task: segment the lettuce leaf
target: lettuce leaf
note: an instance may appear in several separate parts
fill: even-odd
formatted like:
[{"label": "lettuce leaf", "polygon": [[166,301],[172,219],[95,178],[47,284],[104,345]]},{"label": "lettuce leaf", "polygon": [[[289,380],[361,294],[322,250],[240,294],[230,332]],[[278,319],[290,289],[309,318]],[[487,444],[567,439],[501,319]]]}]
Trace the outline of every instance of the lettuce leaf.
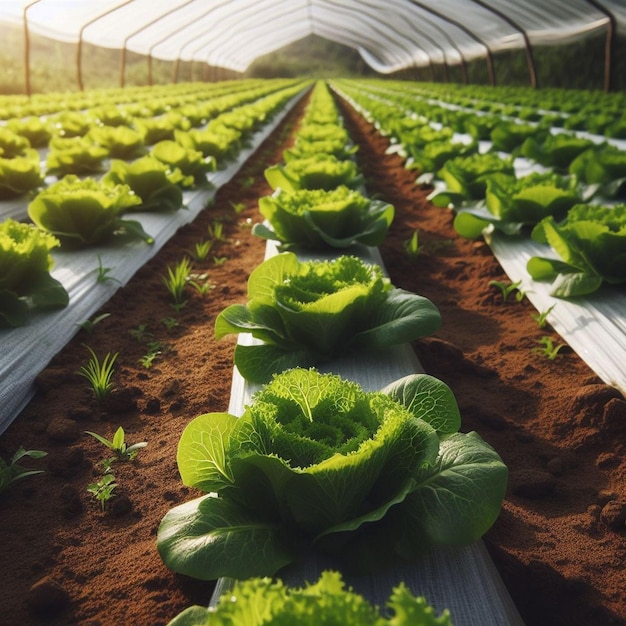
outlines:
[{"label": "lettuce leaf", "polygon": [[81,179],[73,175],[68,175],[41,191],[31,202],[28,207],[28,214],[32,221],[43,230],[54,234],[61,242],[63,246],[85,246],[97,244],[118,233],[123,233],[144,239],[149,244],[154,240],[144,231],[139,222],[121,219],[122,212],[141,203],[141,199],[131,191],[127,185],[108,185],[90,178]]},{"label": "lettuce leaf", "polygon": [[183,484],[209,493],[170,510],[160,524],[156,545],[165,564],[176,572],[206,580],[224,576],[272,575],[286,564],[305,557],[310,551],[329,554],[340,562],[373,567],[390,559],[414,558],[436,544],[464,544],[474,542],[496,520],[505,491],[508,471],[496,453],[476,433],[459,434],[460,416],[454,396],[444,383],[425,374],[410,375],[380,392],[365,392],[356,383],[310,369],[295,368],[279,374],[256,394],[240,418],[223,413],[206,413],[189,422],[179,441],[177,461]]},{"label": "lettuce leaf", "polygon": [[598,290],[603,282],[616,285],[626,283],[626,205],[616,205],[612,207],[605,207],[587,204],[578,204],[571,209],[563,222],[558,223],[551,217],[546,218],[539,223],[533,232],[533,238],[538,241],[548,243],[561,259],[559,260],[541,257],[530,257],[526,268],[534,280],[553,280],[551,295],[564,298],[587,295]]},{"label": "lettuce leaf", "polygon": [[41,310],[63,308],[69,303],[69,295],[60,282],[53,278],[49,273],[53,262],[49,251],[60,244],[59,239],[38,229],[32,225],[18,222],[9,218],[0,224],[0,327],[26,325],[31,310]]},{"label": "lettuce leaf", "polygon": [[371,200],[356,191],[342,185],[332,190],[304,190],[288,193],[280,190],[271,196],[262,197],[259,201],[259,208],[261,213],[271,225],[271,229],[262,224],[256,224],[253,228],[253,233],[260,237],[280,241],[283,249],[295,245],[310,249],[343,248],[359,243],[370,246],[376,246],[381,244],[393,219],[394,207],[381,201]]},{"label": "lettuce leaf", "polygon": [[371,605],[364,597],[345,586],[340,573],[330,570],[324,570],[316,583],[307,583],[301,588],[286,586],[282,581],[259,577],[236,582],[231,590],[221,596],[216,606],[209,608],[198,606],[190,607],[173,619],[168,626],[267,626],[384,626],[388,624],[394,626],[452,626],[449,610],[444,610],[438,618],[434,610],[423,596],[415,597],[403,582],[394,587],[387,605],[393,615],[389,617],[383,616],[379,608]]},{"label": "lettuce leaf", "polygon": [[410,341],[434,332],[440,325],[440,312],[428,299],[393,287],[377,265],[368,265],[358,258],[345,255],[330,261],[299,262],[293,253],[285,252],[267,260],[256,268],[248,279],[248,305],[230,305],[217,316],[214,335],[218,338],[234,333],[250,333],[263,344],[248,346],[240,344],[236,345],[234,360],[242,376],[251,382],[267,382],[273,373],[281,371],[286,364],[308,366],[360,349],[376,350],[387,346]]}]

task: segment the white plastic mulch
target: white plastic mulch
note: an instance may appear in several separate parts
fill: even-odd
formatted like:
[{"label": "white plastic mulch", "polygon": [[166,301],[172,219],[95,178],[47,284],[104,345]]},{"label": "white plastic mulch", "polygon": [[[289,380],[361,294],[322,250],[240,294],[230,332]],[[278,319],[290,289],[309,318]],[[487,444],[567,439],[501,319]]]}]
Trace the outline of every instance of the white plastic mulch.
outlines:
[{"label": "white plastic mulch", "polygon": [[[123,285],[184,225],[192,221],[213,199],[217,189],[228,182],[275,128],[303,94],[292,99],[274,118],[252,137],[250,146],[241,151],[236,161],[229,164],[227,168],[210,174],[211,189],[188,191],[183,195],[186,208],[173,213],[135,213],[128,218],[138,220],[155,241],[152,245],[139,241],[127,241],[108,246],[100,246],[72,252],[53,252],[54,267],[50,274],[64,285],[70,296],[69,306],[58,311],[35,314],[28,326],[12,329],[0,329],[0,435],[9,426],[33,395],[35,378],[46,366],[55,354],[60,351],[79,329],[79,324],[87,320],[105,304],[119,287]],[[15,203],[0,205],[0,214],[3,218],[12,215],[22,217],[26,214],[23,202],[19,213]],[[97,279],[99,260],[103,268],[112,268],[108,275],[114,279],[99,283]]]}]

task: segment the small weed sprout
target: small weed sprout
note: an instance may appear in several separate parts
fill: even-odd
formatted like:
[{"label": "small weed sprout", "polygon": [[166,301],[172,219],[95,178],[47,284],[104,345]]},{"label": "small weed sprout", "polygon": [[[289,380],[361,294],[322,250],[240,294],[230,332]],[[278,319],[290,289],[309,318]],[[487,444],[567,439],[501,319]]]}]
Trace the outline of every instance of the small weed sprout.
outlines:
[{"label": "small weed sprout", "polygon": [[240,185],[242,189],[249,189],[254,184],[255,180],[254,176],[246,176],[248,177],[244,178]]},{"label": "small weed sprout", "polygon": [[103,267],[102,261],[100,255],[98,255],[98,262],[97,275],[96,279],[98,283],[104,283],[111,280],[120,284],[122,282],[108,274],[113,269],[108,267]]},{"label": "small weed sprout", "polygon": [[516,290],[515,298],[517,302],[521,302],[523,300],[525,293],[518,288],[521,286],[522,281],[520,280],[513,283],[509,283],[501,281],[491,280],[488,285],[492,286],[497,287],[500,291],[502,298],[503,303],[507,301],[510,295]]},{"label": "small weed sprout", "polygon": [[134,459],[140,449],[147,446],[147,442],[141,442],[128,446],[125,441],[125,433],[122,427],[120,426],[115,433],[112,440],[109,440],[102,436],[92,431],[84,431],[88,434],[92,436],[108,448],[115,453],[117,459],[120,460],[130,461]]},{"label": "small weed sprout", "polygon": [[218,256],[213,256],[213,262],[216,266],[220,266],[224,264],[228,259],[228,257],[226,256],[216,257]]},{"label": "small weed sprout", "polygon": [[43,473],[43,470],[30,470],[25,468],[18,464],[20,460],[26,457],[38,459],[46,456],[48,452],[37,450],[26,450],[21,446],[11,458],[8,464],[0,457],[0,493],[6,490],[11,484],[20,479],[31,476]]},{"label": "small weed sprout", "polygon": [[219,221],[215,220],[208,227],[208,234],[212,241],[225,241],[223,233],[223,223]]},{"label": "small weed sprout", "polygon": [[146,329],[148,328],[147,324],[140,324],[137,328],[131,329],[127,332],[140,343],[146,339],[152,337],[152,333],[151,333]]},{"label": "small weed sprout", "polygon": [[213,241],[209,240],[206,240],[195,244],[192,253],[192,257],[197,261],[202,261],[206,259],[212,247]]},{"label": "small weed sprout", "polygon": [[188,278],[188,283],[200,296],[204,297],[209,291],[216,286],[208,281],[208,274],[204,274],[190,274]]},{"label": "small weed sprout", "polygon": [[97,316],[91,320],[87,319],[88,320],[82,321],[84,322],[76,324],[81,328],[87,332],[87,333],[92,334],[95,326],[100,322],[110,316],[110,313],[104,313]]},{"label": "small weed sprout", "polygon": [[188,277],[191,271],[191,265],[189,259],[186,257],[176,265],[167,267],[167,277],[162,276],[163,281],[174,301],[172,305],[175,310],[180,310],[185,306],[187,301],[183,297],[184,289],[187,283]]},{"label": "small weed sprout", "polygon": [[245,203],[241,202],[235,203],[231,201],[230,205],[233,209],[236,215],[237,214],[238,215],[245,210],[246,206]]},{"label": "small weed sprout", "polygon": [[109,467],[109,471],[104,473],[99,481],[89,484],[86,490],[93,495],[100,504],[101,511],[104,512],[108,501],[115,495],[113,492],[117,486],[114,474]]},{"label": "small weed sprout", "polygon": [[108,396],[113,386],[111,380],[114,371],[113,366],[118,354],[107,353],[101,364],[95,353],[89,346],[86,346],[92,356],[86,366],[82,366],[78,374],[88,379],[91,385],[97,400],[102,403]]},{"label": "small weed sprout", "polygon": [[539,329],[544,329],[547,324],[547,317],[557,304],[554,304],[546,310],[535,314],[531,314],[532,318],[536,321]]},{"label": "small weed sprout", "polygon": [[165,326],[167,330],[171,330],[176,327],[179,326],[179,321],[172,317],[164,317],[166,318],[161,318],[160,322]]},{"label": "small weed sprout", "polygon": [[538,347],[533,348],[533,353],[540,354],[544,356],[550,360],[554,360],[557,356],[560,350],[568,344],[563,343],[555,344],[553,340],[550,336],[544,336],[536,342],[542,345]]},{"label": "small weed sprout", "polygon": [[138,361],[144,368],[148,369],[152,367],[154,359],[159,355],[162,354],[162,344],[158,341],[155,341],[148,343],[148,350],[146,354],[141,357]]},{"label": "small weed sprout", "polygon": [[419,251],[419,241],[418,230],[415,230],[410,238],[403,243],[404,248],[409,256],[414,259],[418,257]]}]

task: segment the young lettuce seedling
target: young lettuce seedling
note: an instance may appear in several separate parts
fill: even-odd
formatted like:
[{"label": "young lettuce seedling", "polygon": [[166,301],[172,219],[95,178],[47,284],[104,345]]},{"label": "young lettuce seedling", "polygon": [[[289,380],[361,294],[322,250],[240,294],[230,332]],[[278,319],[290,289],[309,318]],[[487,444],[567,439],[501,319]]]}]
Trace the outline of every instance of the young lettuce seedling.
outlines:
[{"label": "young lettuce seedling", "polygon": [[537,347],[533,348],[533,353],[541,354],[550,360],[554,360],[557,356],[560,350],[568,344],[563,343],[559,344],[555,344],[553,340],[550,336],[544,336],[536,342],[540,344],[543,347]]},{"label": "young lettuce seedling", "polygon": [[523,291],[519,290],[519,288],[522,282],[521,280],[517,281],[514,283],[508,283],[501,281],[491,280],[488,285],[497,287],[500,291],[502,298],[503,303],[507,301],[509,296],[515,291],[517,290],[515,297],[516,301],[521,302],[525,295]]},{"label": "young lettuce seedling", "polygon": [[113,386],[111,380],[114,371],[113,366],[118,354],[107,353],[101,364],[95,353],[89,346],[85,346],[91,354],[91,358],[86,366],[81,366],[80,370],[78,374],[88,379],[92,386],[96,398],[99,402],[103,402],[107,397]]},{"label": "young lettuce seedling", "polygon": [[114,474],[110,469],[103,474],[99,481],[89,484],[86,490],[93,495],[100,504],[102,512],[105,512],[106,503],[114,496],[113,492],[117,486]]},{"label": "young lettuce seedling", "polygon": [[112,440],[109,440],[102,436],[92,431],[84,431],[88,434],[92,436],[112,451],[119,460],[133,460],[140,449],[147,446],[147,442],[141,442],[128,446],[125,441],[125,434],[123,428],[120,426],[115,433]]},{"label": "young lettuce seedling", "polygon": [[532,318],[537,322],[538,328],[543,329],[547,324],[547,317],[556,305],[554,304],[546,310],[542,312],[535,314],[531,314]]},{"label": "young lettuce seedling", "polygon": [[0,494],[4,491],[14,482],[22,478],[43,473],[43,470],[29,470],[17,464],[23,457],[36,458],[41,458],[47,455],[48,452],[36,450],[26,450],[20,447],[11,458],[8,464],[0,457]]}]

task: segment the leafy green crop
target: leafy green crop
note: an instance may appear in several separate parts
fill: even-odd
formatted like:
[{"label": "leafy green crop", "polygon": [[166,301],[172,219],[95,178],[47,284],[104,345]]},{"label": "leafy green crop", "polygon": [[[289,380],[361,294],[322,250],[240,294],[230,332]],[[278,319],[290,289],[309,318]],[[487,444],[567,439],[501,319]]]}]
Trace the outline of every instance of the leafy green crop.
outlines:
[{"label": "leafy green crop", "polygon": [[153,239],[144,231],[139,222],[121,219],[122,212],[141,203],[141,199],[133,193],[127,185],[108,185],[91,178],[81,179],[73,175],[69,175],[41,191],[28,206],[29,217],[42,229],[53,234],[59,238],[64,246],[85,246],[97,244],[119,233],[126,233],[152,243]]},{"label": "leafy green crop", "polygon": [[480,209],[462,209],[456,216],[454,222],[455,230],[462,236],[470,238],[478,238],[485,227],[491,224],[498,230],[506,234],[518,234],[525,225],[535,225],[545,217],[552,214],[557,219],[562,218],[571,207],[582,200],[576,179],[572,177],[563,177],[551,172],[543,173],[535,173],[519,178],[501,176],[487,180],[486,201],[487,214]]},{"label": "leafy green crop", "polygon": [[295,245],[311,249],[344,248],[359,243],[369,246],[376,246],[382,243],[394,216],[394,207],[387,203],[366,198],[360,193],[342,185],[333,190],[304,190],[288,193],[281,190],[271,196],[262,197],[259,201],[259,208],[262,215],[269,221],[272,230],[263,224],[256,224],[253,229],[254,234],[263,238],[279,240],[285,247]]},{"label": "leafy green crop", "polygon": [[452,626],[449,610],[444,610],[439,618],[423,596],[415,597],[403,582],[394,588],[386,606],[394,615],[388,618],[382,615],[379,607],[373,606],[361,595],[346,587],[339,572],[325,570],[316,583],[308,583],[302,588],[287,587],[281,580],[273,581],[269,578],[257,578],[236,582],[232,590],[221,596],[215,608],[196,606],[190,607],[171,621],[167,626],[378,626]]},{"label": "leafy green crop", "polygon": [[179,169],[185,177],[181,183],[185,187],[190,187],[194,185],[202,185],[207,183],[206,174],[216,170],[216,162],[213,156],[205,156],[198,150],[187,148],[172,140],[165,140],[159,142],[153,146],[151,153],[153,157],[173,168]]},{"label": "leafy green crop", "polygon": [[69,295],[61,283],[49,274],[53,262],[49,251],[59,245],[59,239],[38,229],[32,225],[17,222],[7,218],[0,226],[0,326],[22,326],[27,323],[31,309],[40,310],[63,308],[69,303]]},{"label": "leafy green crop", "polygon": [[528,137],[524,142],[521,149],[521,154],[526,157],[532,159],[545,166],[553,168],[557,170],[566,172],[571,164],[577,156],[595,145],[590,139],[579,137],[565,133],[560,133],[555,135],[550,134],[541,141],[536,137]]},{"label": "leafy green crop", "polygon": [[513,121],[508,122],[502,122],[496,126],[491,132],[492,150],[510,153],[515,153],[520,151],[522,145],[527,138],[532,137],[537,141],[542,141],[548,136],[549,131],[545,129],[541,129],[535,125],[531,124],[523,124]]},{"label": "leafy green crop", "polygon": [[95,144],[90,138],[81,136],[74,137],[54,137],[50,143],[50,149],[46,158],[46,165],[47,173],[60,177],[71,174],[78,175],[85,175],[100,172],[103,168],[103,161],[108,155],[107,149]]},{"label": "leafy green crop", "polygon": [[34,190],[43,184],[43,177],[41,173],[39,155],[36,150],[27,150],[23,156],[16,156],[12,158],[4,158],[0,156],[0,200],[16,197]]},{"label": "leafy green crop", "polygon": [[441,323],[439,311],[427,298],[393,287],[378,265],[369,265],[354,256],[342,256],[334,260],[300,262],[294,253],[286,252],[266,260],[253,271],[248,280],[248,305],[234,304],[222,311],[216,319],[215,332],[217,339],[232,333],[249,333],[263,343],[259,345],[236,345],[234,360],[242,376],[252,382],[267,382],[273,373],[295,366],[310,366],[359,349],[374,350],[417,339],[435,332]]},{"label": "leafy green crop", "polygon": [[104,126],[100,127],[95,127],[90,130],[87,137],[107,151],[107,156],[111,158],[130,160],[144,155],[147,151],[144,143],[142,134],[138,131],[124,126]]},{"label": "leafy green crop", "polygon": [[365,571],[399,559],[413,560],[436,544],[468,544],[478,539],[497,518],[506,489],[507,469],[495,451],[475,433],[459,434],[460,416],[454,395],[444,383],[426,374],[414,374],[396,381],[380,392],[365,392],[354,382],[342,380],[339,376],[298,368],[280,373],[257,393],[240,418],[226,413],[208,413],[190,421],[179,441],[177,461],[183,483],[207,494],[170,510],[160,524],[157,540],[158,551],[167,566],[176,572],[206,580],[227,576],[241,578],[272,575],[282,567],[305,557],[311,551],[332,555],[343,566]]},{"label": "leafy green crop", "polygon": [[626,282],[626,204],[607,207],[585,204],[579,204],[572,208],[563,222],[557,223],[551,216],[542,220],[533,231],[533,238],[538,241],[548,243],[562,260],[540,257],[530,257],[526,268],[534,280],[553,280],[551,295],[564,298],[589,294],[599,289],[602,283],[619,284]]},{"label": "leafy green crop", "polygon": [[609,198],[626,196],[626,152],[610,145],[603,144],[582,152],[571,164],[569,171],[590,187],[593,194]]},{"label": "leafy green crop", "polygon": [[359,172],[356,162],[349,160],[341,160],[331,155],[319,154],[304,158],[291,160],[285,165],[277,164],[265,169],[265,178],[273,189],[280,188],[288,192],[292,192],[304,189],[316,189],[331,190],[340,185],[344,185],[352,189],[356,189],[362,186],[364,181],[363,176]]},{"label": "leafy green crop", "polygon": [[141,203],[128,209],[134,211],[175,211],[182,207],[183,195],[180,185],[185,177],[180,170],[171,168],[154,157],[147,155],[130,163],[120,160],[113,160],[109,171],[103,178],[103,183],[114,185],[124,184],[129,186],[132,191],[141,199]]}]

